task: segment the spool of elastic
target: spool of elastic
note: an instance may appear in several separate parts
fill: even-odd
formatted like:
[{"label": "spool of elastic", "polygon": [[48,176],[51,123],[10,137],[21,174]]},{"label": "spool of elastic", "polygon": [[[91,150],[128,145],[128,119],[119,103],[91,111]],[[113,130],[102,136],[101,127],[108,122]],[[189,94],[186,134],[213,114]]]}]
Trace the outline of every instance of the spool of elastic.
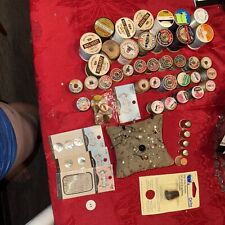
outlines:
[{"label": "spool of elastic", "polygon": [[0,180],[5,177],[12,167],[15,161],[17,152],[17,145],[15,133],[11,123],[5,112],[0,108]]}]

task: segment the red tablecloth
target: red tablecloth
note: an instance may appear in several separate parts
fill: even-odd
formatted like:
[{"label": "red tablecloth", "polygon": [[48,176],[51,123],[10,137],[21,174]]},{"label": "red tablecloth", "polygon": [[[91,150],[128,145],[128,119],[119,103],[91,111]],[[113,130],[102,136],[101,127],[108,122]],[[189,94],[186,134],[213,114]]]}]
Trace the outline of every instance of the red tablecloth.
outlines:
[{"label": "red tablecloth", "polygon": [[[175,157],[179,148],[177,144],[179,137],[178,123],[180,119],[187,118],[191,120],[193,124],[191,130],[192,134],[189,149],[188,166],[182,167],[173,166],[166,168],[145,171],[123,179],[115,179],[116,191],[99,194],[67,200],[58,200],[56,190],[56,166],[51,154],[48,136],[52,134],[93,125],[93,114],[92,110],[82,113],[77,111],[74,106],[75,99],[83,95],[90,96],[90,92],[84,92],[76,96],[69,93],[67,86],[69,81],[74,78],[85,79],[84,67],[85,63],[79,58],[79,39],[83,33],[93,30],[93,24],[96,18],[104,16],[108,17],[115,21],[119,18],[124,16],[132,18],[137,9],[148,9],[155,16],[160,9],[167,9],[173,12],[179,8],[186,8],[191,14],[195,10],[193,1],[162,0],[158,1],[126,0],[121,1],[115,0],[85,0],[81,1],[71,0],[30,0],[31,19],[34,53],[34,60],[36,71],[36,82],[38,90],[42,131],[49,176],[49,186],[56,225],[163,225],[167,224],[174,225],[182,224],[203,225],[220,225],[225,224],[225,194],[222,193],[215,176],[213,162],[215,125],[221,112],[225,105],[224,59],[225,55],[225,11],[219,6],[206,7],[210,15],[209,23],[214,28],[215,36],[213,42],[196,51],[192,51],[186,48],[179,52],[189,56],[208,56],[212,58],[214,66],[218,72],[216,92],[207,93],[203,99],[191,102],[185,105],[181,105],[173,112],[164,112],[163,134],[164,140],[170,154]],[[141,216],[138,176],[183,172],[198,170],[200,190],[200,208],[191,210],[152,216]],[[138,100],[142,118],[148,118],[145,108],[146,103],[170,94],[169,93],[150,92],[138,95]],[[88,211],[85,206],[87,200],[92,199],[98,204],[94,211]],[[141,75],[125,80],[121,84],[132,82],[140,79]],[[115,166],[115,153],[111,150],[110,154],[111,160]],[[108,148],[110,144],[108,136],[104,133]],[[173,72],[167,71],[156,74],[160,76]],[[164,50],[163,54],[177,55]],[[154,56],[150,52],[146,58]],[[156,56],[158,59],[162,54]]]}]

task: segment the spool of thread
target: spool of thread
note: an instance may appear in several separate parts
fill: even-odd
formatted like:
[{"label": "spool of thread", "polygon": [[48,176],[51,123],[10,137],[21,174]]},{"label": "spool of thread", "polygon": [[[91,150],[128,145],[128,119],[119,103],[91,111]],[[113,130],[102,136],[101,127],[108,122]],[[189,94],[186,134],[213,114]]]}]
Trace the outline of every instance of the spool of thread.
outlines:
[{"label": "spool of thread", "polygon": [[166,75],[162,80],[161,82],[160,91],[171,91],[175,89],[176,89],[177,85],[177,81],[175,76],[171,75]]},{"label": "spool of thread", "polygon": [[117,82],[119,82],[123,80],[123,74],[122,70],[118,68],[113,68],[115,69],[112,69],[110,73],[110,78],[111,76],[112,81]]},{"label": "spool of thread", "polygon": [[200,62],[201,64],[201,68],[206,70],[210,68],[212,65],[212,61],[210,57],[205,56],[205,57],[202,58]]},{"label": "spool of thread", "polygon": [[134,71],[139,74],[141,74],[145,72],[147,68],[146,62],[145,61],[141,59],[137,59],[136,61],[135,59],[134,66]]},{"label": "spool of thread", "polygon": [[134,72],[134,70],[133,66],[129,64],[125,64],[122,69],[124,75],[128,77],[132,76]]},{"label": "spool of thread", "polygon": [[192,56],[188,58],[188,61],[186,65],[186,66],[182,69],[186,71],[193,70],[197,70],[199,68],[200,64],[200,63],[199,59],[195,56]]},{"label": "spool of thread", "polygon": [[193,43],[187,46],[191,49],[194,50],[200,49],[199,48],[203,45],[212,41],[214,37],[214,33],[213,29],[210,25],[206,24],[202,24],[197,27],[195,35],[195,39]]},{"label": "spool of thread", "polygon": [[174,17],[172,13],[168,10],[162,10],[160,11],[159,11],[155,20],[153,27],[150,32],[155,35],[159,32],[159,30],[166,28],[168,28],[172,26],[174,22]]},{"label": "spool of thread", "polygon": [[163,70],[171,68],[173,64],[173,60],[171,56],[167,55],[162,56],[159,60],[160,65],[160,69]]},{"label": "spool of thread", "polygon": [[153,89],[158,89],[159,88],[161,84],[161,80],[157,77],[152,77],[151,79],[150,77],[149,84],[150,82],[150,87]]},{"label": "spool of thread", "polygon": [[112,40],[113,40],[120,44],[124,39],[129,39],[133,37],[135,33],[135,31],[134,24],[132,20],[126,17],[124,17],[117,20],[115,26],[115,32],[112,38]]},{"label": "spool of thread", "polygon": [[111,37],[113,35],[114,31],[114,25],[112,21],[108,18],[102,17],[104,18],[100,18],[95,21],[94,28],[95,32],[103,39],[107,39]]},{"label": "spool of thread", "polygon": [[187,46],[185,45],[190,45],[195,39],[195,34],[193,28],[187,25],[180,25],[176,30],[173,40],[172,44],[167,48],[171,51],[177,51],[183,47]]},{"label": "spool of thread", "polygon": [[100,77],[108,73],[108,72],[110,68],[110,63],[108,57],[103,54],[96,54],[92,56],[91,56],[89,60],[86,68],[86,72],[88,75],[89,76],[93,76]]},{"label": "spool of thread", "polygon": [[183,166],[187,165],[188,162],[186,158],[182,156],[177,156],[175,159],[175,164],[178,166]]},{"label": "spool of thread", "polygon": [[156,36],[156,45],[152,52],[156,53],[160,53],[163,49],[164,48],[165,48],[171,45],[173,41],[173,36],[172,32],[167,29],[162,29],[160,30],[159,30]]},{"label": "spool of thread", "polygon": [[212,67],[210,68],[206,71],[206,72],[208,79],[212,80],[216,79],[217,75],[217,71]]},{"label": "spool of thread", "polygon": [[106,75],[105,75],[101,77],[100,76],[98,87],[103,90],[105,90],[111,88],[112,84],[112,80],[110,76]]},{"label": "spool of thread", "polygon": [[193,28],[195,28],[202,24],[207,23],[208,19],[209,18],[208,13],[205,9],[201,8],[197,8],[194,12],[194,13],[191,17],[191,21],[190,26]]},{"label": "spool of thread", "polygon": [[146,79],[142,79],[140,80],[137,82],[136,82],[134,86],[135,86],[135,89],[136,93],[142,93],[148,91],[150,89],[150,85],[148,80]]},{"label": "spool of thread", "polygon": [[76,103],[76,106],[78,110],[83,112],[88,110],[90,108],[91,104],[89,99],[85,97],[82,97],[78,99]]},{"label": "spool of thread", "polygon": [[164,101],[163,99],[164,105],[166,110],[172,111],[176,109],[177,105],[177,102],[175,98],[171,97],[167,97]]},{"label": "spool of thread", "polygon": [[207,90],[207,92],[211,92],[215,91],[216,87],[216,83],[212,80],[208,80],[208,81],[201,83],[200,85],[206,93]]},{"label": "spool of thread", "polygon": [[159,61],[155,58],[150,58],[147,62],[147,68],[148,72],[154,72],[159,70],[160,66],[160,65]]},{"label": "spool of thread", "polygon": [[207,73],[207,71],[203,70],[198,70],[198,72],[199,72],[201,77],[201,81],[205,81],[208,80]]},{"label": "spool of thread", "polygon": [[138,38],[141,33],[145,31],[150,30],[153,26],[154,22],[154,18],[153,15],[147,10],[143,9],[136,12],[133,19],[135,28],[135,34],[134,38]]},{"label": "spool of thread", "polygon": [[141,33],[138,39],[139,51],[139,55],[143,56],[143,55],[147,54],[147,53],[155,48],[156,44],[156,40],[155,35],[154,35],[151,33],[146,31],[146,32]]},{"label": "spool of thread", "polygon": [[175,94],[175,97],[177,101],[178,102],[182,104],[183,104],[187,103],[190,99],[190,94],[186,91],[182,90],[178,92]]},{"label": "spool of thread", "polygon": [[192,125],[191,121],[186,119],[183,119],[179,121],[179,124],[180,128],[183,128],[181,129],[186,128],[190,128]]},{"label": "spool of thread", "polygon": [[102,47],[102,43],[101,39],[97,34],[90,32],[83,34],[80,39],[80,47],[79,52],[80,56],[84,61],[88,61],[91,56],[95,54],[99,53]]},{"label": "spool of thread", "polygon": [[108,40],[104,42],[102,46],[102,52],[103,52],[107,55],[110,60],[114,60],[118,58],[120,54],[120,48],[118,43],[112,40]]},{"label": "spool of thread", "polygon": [[147,112],[150,114],[152,113],[157,114],[161,114],[164,110],[164,105],[162,101],[157,100],[151,103],[148,103],[146,107]]},{"label": "spool of thread", "polygon": [[178,9],[174,14],[174,21],[173,25],[169,28],[173,33],[177,31],[175,30],[179,27],[177,26],[185,25],[189,25],[191,21],[191,17],[189,12],[187,10],[183,9]]},{"label": "spool of thread", "polygon": [[90,90],[95,90],[98,86],[98,79],[96,77],[92,76],[89,76],[85,78],[84,84],[85,88],[89,89]]},{"label": "spool of thread", "polygon": [[178,85],[182,86],[180,87],[185,87],[189,85],[190,84],[190,80],[191,80],[189,75],[185,72],[180,72],[177,76],[177,81]]},{"label": "spool of thread", "polygon": [[190,131],[189,131],[185,129],[183,130],[181,130],[179,134],[181,136],[179,137],[185,138],[189,138],[191,135]]},{"label": "spool of thread", "polygon": [[188,91],[192,98],[197,99],[201,99],[204,95],[204,91],[202,87],[200,86],[194,86],[194,87],[188,90]]},{"label": "spool of thread", "polygon": [[174,64],[177,68],[181,68],[185,67],[187,61],[185,56],[180,54],[178,55],[176,55],[174,59]]},{"label": "spool of thread", "polygon": [[118,59],[117,60],[120,64],[124,65],[126,64],[130,64],[132,60],[138,56],[139,50],[138,44],[133,40],[131,39],[125,39],[120,45],[120,55]]},{"label": "spool of thread", "polygon": [[201,76],[199,72],[195,71],[191,73],[191,82],[192,82],[196,84],[200,82],[201,80]]},{"label": "spool of thread", "polygon": [[69,88],[70,92],[75,94],[80,93],[83,89],[83,84],[80,80],[76,79],[74,79],[70,81],[69,84]]}]

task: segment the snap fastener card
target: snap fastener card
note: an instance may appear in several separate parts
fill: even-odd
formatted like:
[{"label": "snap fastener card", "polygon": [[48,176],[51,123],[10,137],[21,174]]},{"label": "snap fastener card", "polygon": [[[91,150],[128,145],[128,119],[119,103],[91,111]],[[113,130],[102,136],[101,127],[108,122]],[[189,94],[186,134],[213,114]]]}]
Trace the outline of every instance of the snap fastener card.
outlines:
[{"label": "snap fastener card", "polygon": [[200,206],[199,191],[199,186],[197,172],[195,171],[193,172],[171,174],[152,176],[139,177],[140,192],[141,208],[142,215],[151,215],[169,212],[191,209],[196,208]]},{"label": "snap fastener card", "polygon": [[112,165],[108,165],[110,166],[106,166],[98,167],[96,168],[97,182],[97,190],[99,193],[104,192],[116,190],[115,189],[114,179]]},{"label": "snap fastener card", "polygon": [[115,87],[116,98],[117,98],[119,106],[118,105],[119,111],[119,119],[120,123],[124,123],[136,120],[141,119],[137,98],[134,86],[134,84],[125,84],[127,85],[123,85]]}]

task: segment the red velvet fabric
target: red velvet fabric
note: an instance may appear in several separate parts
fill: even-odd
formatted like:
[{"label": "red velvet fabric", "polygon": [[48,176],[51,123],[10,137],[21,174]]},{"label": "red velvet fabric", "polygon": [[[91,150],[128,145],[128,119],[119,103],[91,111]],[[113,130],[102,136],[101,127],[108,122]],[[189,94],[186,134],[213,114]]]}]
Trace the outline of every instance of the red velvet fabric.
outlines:
[{"label": "red velvet fabric", "polygon": [[[195,10],[193,1],[162,0],[158,1],[126,0],[85,0],[81,1],[71,0],[30,0],[30,7],[36,78],[40,108],[41,124],[49,177],[49,187],[56,225],[180,225],[225,225],[225,194],[221,190],[214,173],[213,159],[215,138],[215,127],[218,117],[225,106],[225,84],[224,80],[225,72],[224,66],[225,48],[225,11],[219,5],[206,7],[209,13],[209,23],[214,28],[215,37],[212,43],[206,45],[197,51],[192,51],[186,48],[178,52],[188,56],[195,55],[200,57],[205,56],[212,57],[213,65],[218,71],[218,76],[216,80],[217,88],[215,92],[206,94],[203,99],[190,102],[184,105],[179,105],[175,112],[164,112],[163,137],[169,152],[174,158],[178,153],[179,147],[177,143],[179,139],[179,131],[178,124],[180,119],[189,118],[192,122],[189,152],[188,165],[184,167],[170,166],[172,167],[144,171],[123,179],[115,179],[116,191],[65,200],[58,200],[56,190],[56,166],[51,154],[48,136],[56,133],[93,125],[93,114],[91,110],[83,113],[77,111],[74,105],[77,98],[81,96],[91,96],[93,93],[85,91],[78,95],[72,95],[68,90],[68,83],[71,79],[78,78],[83,81],[85,77],[84,69],[85,63],[79,58],[79,39],[84,32],[93,31],[94,20],[100,17],[108,17],[115,21],[119,18],[124,16],[132,18],[135,12],[140,9],[148,9],[155,16],[160,9],[167,9],[173,12],[179,8],[185,8],[192,14]],[[139,192],[139,176],[184,172],[198,170],[200,194],[200,208],[186,211],[149,216],[142,216],[141,212]],[[137,95],[142,118],[148,118],[145,108],[146,103],[172,94],[149,91],[150,92]],[[97,205],[96,210],[88,211],[85,206],[86,200],[94,199]],[[138,80],[142,77],[149,77],[153,75],[139,75],[125,80],[119,84],[128,83]],[[156,72],[156,75],[161,77],[166,74],[176,74],[177,71]],[[110,149],[110,155],[115,169],[115,153]],[[110,147],[110,142],[104,128],[104,134],[107,146]],[[166,50],[162,54],[156,55],[157,59],[164,54],[177,55]],[[150,52],[144,59],[154,56]],[[94,93],[100,92],[97,89]]]}]

